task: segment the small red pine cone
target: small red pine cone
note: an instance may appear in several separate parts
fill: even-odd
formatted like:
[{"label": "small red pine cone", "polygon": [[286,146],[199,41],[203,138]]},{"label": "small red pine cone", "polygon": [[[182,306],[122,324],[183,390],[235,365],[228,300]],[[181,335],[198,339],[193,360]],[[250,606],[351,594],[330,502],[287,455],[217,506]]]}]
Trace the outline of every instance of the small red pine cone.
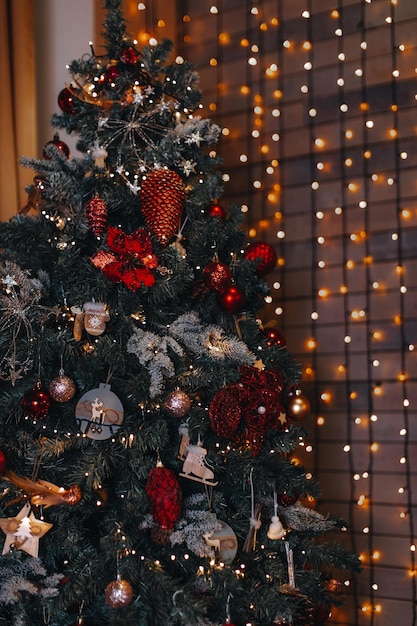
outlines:
[{"label": "small red pine cone", "polygon": [[99,237],[104,233],[107,223],[108,209],[106,203],[99,197],[95,197],[88,201],[85,206],[85,214],[88,227],[95,237]]},{"label": "small red pine cone", "polygon": [[180,176],[173,170],[159,169],[153,171],[144,178],[141,187],[140,197],[142,214],[148,231],[157,239],[161,246],[165,247],[173,236],[178,230],[185,203],[185,186]]}]

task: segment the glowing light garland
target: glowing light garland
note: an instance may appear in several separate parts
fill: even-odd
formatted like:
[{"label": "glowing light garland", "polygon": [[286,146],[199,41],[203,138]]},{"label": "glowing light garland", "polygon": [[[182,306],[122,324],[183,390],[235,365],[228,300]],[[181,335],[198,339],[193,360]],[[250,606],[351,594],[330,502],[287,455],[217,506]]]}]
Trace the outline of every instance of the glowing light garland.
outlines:
[{"label": "glowing light garland", "polygon": [[[416,260],[415,242],[417,218],[415,182],[415,123],[407,118],[417,99],[416,76],[416,46],[403,25],[417,20],[417,8],[403,0],[358,0],[354,4],[336,0],[332,10],[324,10],[312,0],[298,0],[287,7],[281,0],[236,3],[225,0],[212,5],[180,1],[183,18],[181,37],[184,57],[199,59],[203,93],[211,93],[207,115],[222,125],[227,149],[224,167],[225,201],[247,202],[249,236],[273,232],[280,261],[271,282],[273,300],[269,310],[285,332],[290,350],[299,357],[315,409],[314,444],[300,447],[300,459],[324,487],[325,508],[348,516],[353,547],[363,555],[364,575],[350,585],[351,601],[338,615],[337,621],[378,626],[388,605],[401,606],[411,626],[417,625],[415,510],[412,419],[415,415],[415,324],[412,301],[417,292],[411,270]],[[395,602],[390,584],[393,575],[408,576],[411,585],[402,584],[402,597]],[[398,561],[391,564],[386,559],[393,539],[398,542]],[[247,190],[233,184],[244,167]],[[164,21],[151,15],[156,37]],[[240,60],[244,75],[228,70]],[[342,485],[335,490],[335,472]],[[230,98],[236,98],[235,112],[230,105]],[[326,496],[326,483],[335,494]],[[383,529],[381,514],[390,530]]]}]

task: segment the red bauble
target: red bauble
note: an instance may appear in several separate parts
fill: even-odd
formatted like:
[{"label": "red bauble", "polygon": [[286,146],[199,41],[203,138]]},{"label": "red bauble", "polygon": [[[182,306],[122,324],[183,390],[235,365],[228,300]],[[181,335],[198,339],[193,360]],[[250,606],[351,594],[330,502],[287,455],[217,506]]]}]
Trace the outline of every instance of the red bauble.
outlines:
[{"label": "red bauble", "polygon": [[277,260],[277,256],[273,247],[265,242],[258,241],[250,244],[245,251],[245,258],[254,261],[256,265],[256,273],[258,276],[262,276],[270,272],[275,268]]},{"label": "red bauble", "polygon": [[133,591],[132,587],[129,582],[123,579],[118,579],[110,582],[107,586],[105,590],[105,601],[111,608],[116,609],[122,608],[128,606],[131,602],[133,598]]},{"label": "red bauble", "polygon": [[139,53],[132,46],[128,46],[121,52],[120,59],[122,62],[128,65],[134,65],[138,59],[139,55]]},{"label": "red bauble", "polygon": [[3,475],[7,465],[6,457],[3,451],[0,451],[0,476]]},{"label": "red bauble", "polygon": [[53,145],[68,158],[70,154],[70,150],[68,146],[65,142],[61,141],[58,133],[56,133],[53,139],[45,144],[43,151],[43,157],[48,160],[51,160],[52,157],[48,153],[47,146]]},{"label": "red bauble", "polygon": [[262,332],[263,337],[266,339],[268,346],[273,346],[284,347],[288,344],[285,336],[279,328],[275,327],[270,327],[268,328],[264,328]]},{"label": "red bauble", "polygon": [[105,80],[109,82],[113,82],[120,76],[120,72],[116,65],[110,65],[106,70],[104,76]]},{"label": "red bauble", "polygon": [[318,604],[313,613],[313,622],[314,626],[318,626],[322,624],[331,616],[331,612],[329,608],[321,604]]},{"label": "red bauble", "polygon": [[41,388],[41,383],[37,381],[37,384],[32,388],[25,392],[21,400],[21,404],[24,410],[26,415],[34,419],[40,419],[44,418],[48,415],[51,404],[51,398],[48,392]]},{"label": "red bauble", "polygon": [[296,422],[304,420],[310,414],[311,406],[308,398],[304,395],[300,389],[296,389],[295,391],[290,393],[285,406],[286,412],[287,417]]},{"label": "red bauble", "polygon": [[149,472],[146,488],[146,492],[149,498],[151,514],[155,522],[165,529],[172,530],[180,515],[182,498],[177,477],[173,472],[162,465],[158,463],[158,465]]},{"label": "red bauble", "polygon": [[243,307],[245,303],[245,297],[243,292],[238,286],[231,285],[217,294],[217,302],[220,308],[231,314],[237,313]]},{"label": "red bauble", "polygon": [[296,503],[297,502],[299,495],[296,491],[291,496],[288,492],[284,491],[279,496],[279,501],[282,506],[290,506]]},{"label": "red bauble", "polygon": [[106,203],[99,197],[94,197],[85,204],[85,215],[89,230],[97,237],[101,236],[105,230],[107,223],[108,209]]},{"label": "red bauble", "polygon": [[180,176],[172,170],[160,169],[151,172],[143,179],[140,194],[142,214],[148,231],[155,237],[162,246],[166,246],[171,238],[178,230],[185,202],[185,186]]},{"label": "red bauble", "polygon": [[214,261],[206,266],[203,270],[203,281],[206,287],[215,291],[223,291],[231,285],[232,277],[231,271],[228,265],[219,261]]},{"label": "red bauble", "polygon": [[209,216],[212,217],[216,217],[222,219],[220,220],[225,220],[226,216],[226,214],[225,210],[222,206],[215,202],[212,202],[206,209],[205,213]]},{"label": "red bauble", "polygon": [[58,105],[61,110],[65,113],[70,114],[75,114],[75,105],[74,107],[75,98],[71,92],[68,88],[63,88],[59,93],[57,99]]}]

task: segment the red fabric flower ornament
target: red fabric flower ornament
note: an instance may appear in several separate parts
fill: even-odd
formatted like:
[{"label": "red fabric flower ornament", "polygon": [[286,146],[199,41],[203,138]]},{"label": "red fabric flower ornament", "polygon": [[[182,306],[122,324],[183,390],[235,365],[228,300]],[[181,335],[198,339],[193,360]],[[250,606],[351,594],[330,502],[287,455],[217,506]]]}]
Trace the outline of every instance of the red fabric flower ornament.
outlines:
[{"label": "red fabric flower ornament", "polygon": [[102,270],[105,276],[112,282],[121,282],[132,291],[138,290],[142,285],[146,287],[152,286],[155,282],[155,277],[151,270],[158,266],[157,256],[153,253],[152,241],[145,229],[139,229],[128,235],[119,228],[109,227],[107,233],[107,245],[110,251],[100,250],[90,259],[94,266]]},{"label": "red fabric flower ornament", "polygon": [[281,430],[285,428],[287,423],[282,402],[282,393],[284,386],[283,376],[281,372],[266,370],[260,370],[253,367],[244,366],[240,367],[241,377],[240,381],[223,388],[216,393],[209,407],[209,416],[213,430],[220,436],[231,438],[236,434],[239,428],[244,428],[254,456],[258,454],[261,449],[268,429]]}]

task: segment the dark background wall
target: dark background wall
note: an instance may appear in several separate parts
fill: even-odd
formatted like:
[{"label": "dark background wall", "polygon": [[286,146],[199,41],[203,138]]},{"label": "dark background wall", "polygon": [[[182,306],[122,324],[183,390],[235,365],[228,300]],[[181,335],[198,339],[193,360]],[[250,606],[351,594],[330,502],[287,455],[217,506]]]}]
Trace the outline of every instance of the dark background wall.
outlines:
[{"label": "dark background wall", "polygon": [[224,128],[220,150],[228,180],[222,201],[248,205],[248,228],[253,239],[273,243],[280,257],[276,272],[268,276],[272,297],[264,322],[272,321],[285,333],[289,349],[294,352],[304,368],[302,388],[314,407],[306,423],[311,435],[297,457],[321,483],[322,495],[317,508],[342,515],[350,524],[345,540],[361,554],[365,571],[355,581],[339,577],[348,600],[344,608],[333,613],[334,624],[416,624],[415,536],[416,496],[416,428],[417,252],[416,49],[417,5],[413,0],[333,1],[279,0],[256,2],[226,0],[216,2],[179,2],[179,43],[185,57],[195,63],[201,77],[206,113]]}]

